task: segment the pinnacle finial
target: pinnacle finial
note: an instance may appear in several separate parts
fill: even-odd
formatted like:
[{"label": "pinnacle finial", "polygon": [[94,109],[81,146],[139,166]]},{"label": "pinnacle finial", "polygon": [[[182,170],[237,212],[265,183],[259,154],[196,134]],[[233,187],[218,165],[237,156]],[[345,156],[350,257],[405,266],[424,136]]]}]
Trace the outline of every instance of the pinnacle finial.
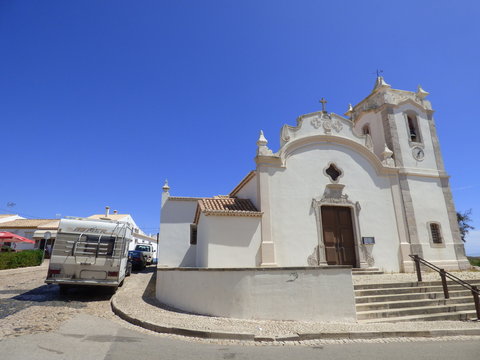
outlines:
[{"label": "pinnacle finial", "polygon": [[376,81],[373,90],[374,91],[378,90],[376,89],[385,88],[391,88],[391,86],[387,83],[385,81],[382,75],[381,77],[377,71],[377,76]]},{"label": "pinnacle finial", "polygon": [[164,192],[168,192],[170,188],[168,184],[168,179],[166,179],[163,187],[162,188]]},{"label": "pinnacle finial", "polygon": [[268,140],[266,139],[264,135],[263,130],[260,130],[259,140],[258,138],[257,142],[257,146],[266,146],[268,144]]},{"label": "pinnacle finial", "polygon": [[352,116],[354,110],[351,104],[349,104],[347,112],[344,113],[345,116],[350,117]]},{"label": "pinnacle finial", "polygon": [[417,90],[416,94],[418,98],[423,99],[430,94],[426,91],[421,87],[420,83],[417,88]]},{"label": "pinnacle finial", "polygon": [[393,154],[393,151],[388,148],[387,144],[385,144],[384,148],[384,152],[383,150],[382,154],[384,158],[384,159],[391,158]]}]

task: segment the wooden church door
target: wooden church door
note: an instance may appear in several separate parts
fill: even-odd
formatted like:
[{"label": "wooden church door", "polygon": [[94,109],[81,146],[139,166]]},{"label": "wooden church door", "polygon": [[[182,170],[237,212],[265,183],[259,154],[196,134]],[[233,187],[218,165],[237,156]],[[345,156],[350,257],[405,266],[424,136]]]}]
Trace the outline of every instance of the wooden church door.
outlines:
[{"label": "wooden church door", "polygon": [[321,210],[323,233],[323,237],[326,255],[326,260],[328,265],[349,265],[356,266],[356,262],[354,238],[351,210],[349,207],[331,206],[322,206]]}]

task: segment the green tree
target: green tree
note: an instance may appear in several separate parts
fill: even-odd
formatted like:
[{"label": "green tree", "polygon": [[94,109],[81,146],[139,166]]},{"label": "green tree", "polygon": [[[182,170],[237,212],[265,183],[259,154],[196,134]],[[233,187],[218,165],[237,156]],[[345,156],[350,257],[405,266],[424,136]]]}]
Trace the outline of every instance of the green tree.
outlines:
[{"label": "green tree", "polygon": [[470,208],[469,210],[462,212],[464,213],[458,212],[457,213],[457,219],[461,236],[462,241],[466,241],[465,237],[469,232],[471,230],[475,229],[474,227],[470,225],[470,224],[472,220],[470,216],[472,212]]}]

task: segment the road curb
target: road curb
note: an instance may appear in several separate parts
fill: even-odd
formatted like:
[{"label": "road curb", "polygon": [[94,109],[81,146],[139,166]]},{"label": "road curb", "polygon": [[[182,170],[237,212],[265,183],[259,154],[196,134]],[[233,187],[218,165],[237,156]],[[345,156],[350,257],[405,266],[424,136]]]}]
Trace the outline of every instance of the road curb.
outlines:
[{"label": "road curb", "polygon": [[230,340],[250,341],[270,343],[277,342],[285,342],[315,340],[359,340],[391,338],[431,338],[461,336],[480,336],[480,329],[441,329],[410,331],[373,331],[339,332],[305,333],[288,334],[276,336],[257,335],[248,333],[225,332],[205,330],[200,330],[176,327],[165,326],[138,319],[119,308],[116,300],[116,296],[113,296],[111,302],[112,309],[115,314],[124,320],[130,323],[155,332],[207,339]]},{"label": "road curb", "polygon": [[112,309],[115,314],[124,320],[136,325],[155,332],[179,335],[184,336],[208,339],[221,339],[254,341],[256,335],[248,333],[237,333],[202,330],[174,327],[170,327],[141,320],[134,317],[121,310],[116,303],[116,299],[113,295],[111,302]]}]

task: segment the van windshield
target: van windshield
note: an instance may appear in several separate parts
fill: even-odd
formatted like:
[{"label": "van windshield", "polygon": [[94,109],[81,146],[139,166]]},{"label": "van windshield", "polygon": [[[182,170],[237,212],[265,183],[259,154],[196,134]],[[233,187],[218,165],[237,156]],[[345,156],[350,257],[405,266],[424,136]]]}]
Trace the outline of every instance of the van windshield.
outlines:
[{"label": "van windshield", "polygon": [[135,250],[142,251],[150,251],[150,247],[145,245],[137,245],[135,249]]}]

